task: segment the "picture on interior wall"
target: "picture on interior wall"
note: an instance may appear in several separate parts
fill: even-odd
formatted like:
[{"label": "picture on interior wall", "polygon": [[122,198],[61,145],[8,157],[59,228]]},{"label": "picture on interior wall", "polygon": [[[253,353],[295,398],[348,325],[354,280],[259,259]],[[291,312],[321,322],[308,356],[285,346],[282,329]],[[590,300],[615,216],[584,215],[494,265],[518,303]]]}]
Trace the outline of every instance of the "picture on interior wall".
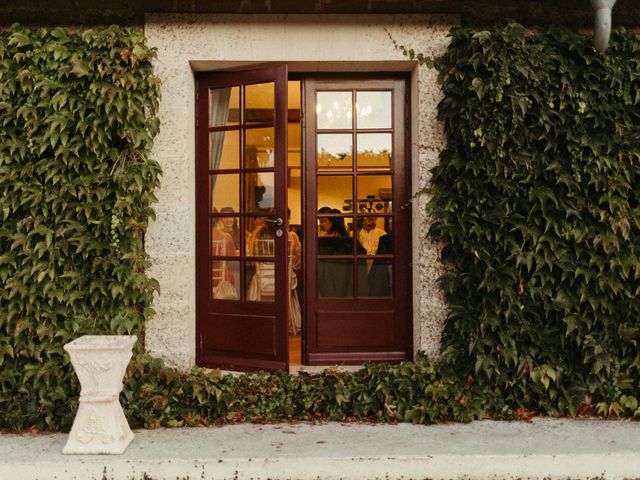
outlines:
[{"label": "picture on interior wall", "polygon": [[[385,213],[391,211],[391,201],[382,199],[374,196],[368,196],[367,198],[361,199],[357,199],[357,212],[362,213]],[[352,211],[353,205],[351,200],[345,200],[344,202],[343,211]]]}]

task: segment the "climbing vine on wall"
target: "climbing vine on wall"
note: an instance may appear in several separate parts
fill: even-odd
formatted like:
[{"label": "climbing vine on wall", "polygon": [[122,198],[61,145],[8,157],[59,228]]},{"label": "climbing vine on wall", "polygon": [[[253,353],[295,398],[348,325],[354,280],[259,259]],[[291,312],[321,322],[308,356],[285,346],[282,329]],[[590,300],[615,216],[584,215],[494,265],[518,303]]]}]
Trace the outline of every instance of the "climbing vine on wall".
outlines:
[{"label": "climbing vine on wall", "polygon": [[640,338],[640,37],[623,29],[614,32],[607,55],[596,54],[590,38],[562,29],[532,32],[511,21],[489,30],[464,28],[453,30],[447,54],[435,60],[409,50],[408,55],[437,67],[445,98],[439,104],[439,118],[445,123],[447,146],[434,170],[429,208],[435,219],[429,235],[445,244],[443,258],[451,268],[440,280],[451,308],[444,336],[444,356],[459,375],[473,375],[475,388],[483,394],[488,412],[508,414],[519,407],[554,413],[598,412],[602,414],[639,413],[640,352],[637,345]]},{"label": "climbing vine on wall", "polygon": [[148,157],[153,139],[160,125],[156,117],[160,82],[153,76],[151,60],[155,53],[146,46],[142,30],[114,27],[73,31],[63,28],[31,30],[16,25],[0,34],[0,290],[0,427],[35,426],[45,429],[68,425],[74,413],[70,400],[77,398],[78,384],[62,345],[84,334],[136,334],[141,339],[156,283],[145,274],[149,262],[142,245],[160,172],[159,165]]}]

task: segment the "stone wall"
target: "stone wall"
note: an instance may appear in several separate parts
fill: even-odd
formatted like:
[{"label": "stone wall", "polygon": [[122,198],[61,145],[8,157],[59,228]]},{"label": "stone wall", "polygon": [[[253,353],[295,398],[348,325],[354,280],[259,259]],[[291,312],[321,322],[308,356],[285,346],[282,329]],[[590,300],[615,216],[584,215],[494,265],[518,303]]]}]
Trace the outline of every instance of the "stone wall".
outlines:
[{"label": "stone wall", "polygon": [[[430,15],[332,15],[317,16],[295,15],[196,15],[154,14],[146,18],[145,29],[150,45],[158,49],[156,72],[162,81],[161,131],[156,140],[153,154],[163,167],[162,186],[158,193],[157,220],[150,226],[146,239],[146,247],[154,263],[150,274],[160,281],[161,291],[154,304],[157,313],[146,325],[146,347],[151,354],[165,359],[169,364],[186,370],[195,364],[195,89],[193,70],[211,70],[276,61],[287,61],[290,71],[337,71],[345,69],[363,71],[411,71],[411,93],[411,149],[412,191],[417,192],[429,182],[429,173],[445,143],[442,126],[436,121],[436,108],[441,96],[434,71],[410,61],[394,46],[394,41],[427,54],[441,54],[446,48],[448,30],[459,21],[456,16]],[[413,200],[413,329],[414,351],[425,350],[431,354],[437,353],[446,310],[443,298],[435,280],[443,269],[438,260],[438,247],[425,239],[428,225],[423,196]]]}]

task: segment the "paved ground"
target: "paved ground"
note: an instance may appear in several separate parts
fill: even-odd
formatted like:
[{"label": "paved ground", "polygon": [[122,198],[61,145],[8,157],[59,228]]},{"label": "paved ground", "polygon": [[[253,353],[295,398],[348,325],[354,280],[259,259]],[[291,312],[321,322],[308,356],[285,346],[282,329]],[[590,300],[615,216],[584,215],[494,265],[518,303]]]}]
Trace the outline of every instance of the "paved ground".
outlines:
[{"label": "paved ground", "polygon": [[640,422],[618,421],[535,419],[532,423],[483,421],[466,424],[423,426],[408,425],[322,424],[234,425],[210,428],[139,430],[125,453],[117,456],[65,456],[60,453],[68,437],[64,434],[36,435],[0,434],[0,480],[62,479],[95,480],[144,479],[261,479],[514,479],[518,478],[591,479],[640,479]]}]

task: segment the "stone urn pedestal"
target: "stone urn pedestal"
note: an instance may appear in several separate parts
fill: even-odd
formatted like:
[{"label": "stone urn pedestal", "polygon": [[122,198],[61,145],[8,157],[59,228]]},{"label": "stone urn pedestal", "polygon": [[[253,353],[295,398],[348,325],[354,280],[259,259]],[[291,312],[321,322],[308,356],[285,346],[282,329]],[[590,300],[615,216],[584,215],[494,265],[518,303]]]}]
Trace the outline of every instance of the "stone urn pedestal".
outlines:
[{"label": "stone urn pedestal", "polygon": [[132,348],[137,338],[133,336],[85,335],[65,345],[65,349],[69,354],[73,366],[81,384],[79,407],[67,442],[63,450],[62,454],[122,454],[134,437],[119,402],[119,395],[122,390],[122,379],[132,355]]}]

